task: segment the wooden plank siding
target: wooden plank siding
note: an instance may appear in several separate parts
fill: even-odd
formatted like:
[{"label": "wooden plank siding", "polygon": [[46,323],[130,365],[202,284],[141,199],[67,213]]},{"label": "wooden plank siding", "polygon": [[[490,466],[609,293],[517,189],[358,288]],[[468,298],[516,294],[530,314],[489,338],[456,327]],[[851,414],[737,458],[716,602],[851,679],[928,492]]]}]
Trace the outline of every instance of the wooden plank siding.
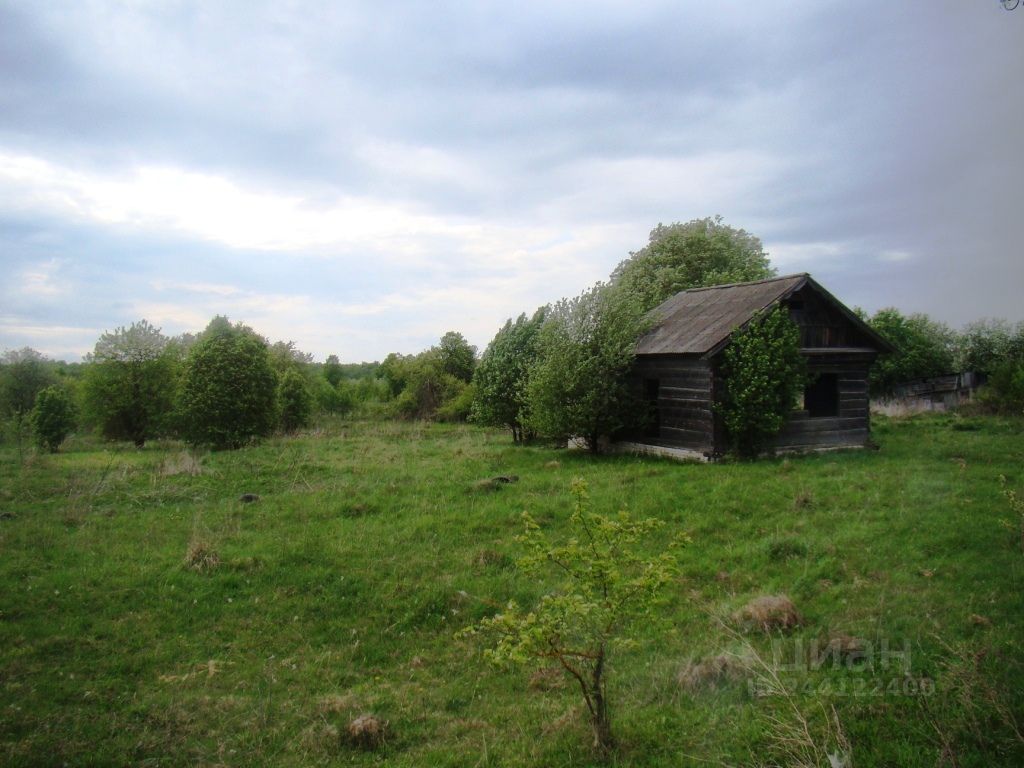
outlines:
[{"label": "wooden plank siding", "polygon": [[837,378],[838,398],[838,415],[812,418],[805,412],[795,412],[772,443],[776,448],[791,449],[821,447],[862,446],[869,440],[869,428],[868,373],[871,360],[863,355],[844,355],[840,352],[809,358],[808,369],[811,374],[835,374]]},{"label": "wooden plank siding", "polygon": [[657,433],[633,434],[632,438],[646,443],[702,451],[712,451],[714,423],[711,386],[712,370],[709,362],[694,356],[639,356],[633,371],[639,392],[648,380],[658,381],[657,407],[659,415]]}]

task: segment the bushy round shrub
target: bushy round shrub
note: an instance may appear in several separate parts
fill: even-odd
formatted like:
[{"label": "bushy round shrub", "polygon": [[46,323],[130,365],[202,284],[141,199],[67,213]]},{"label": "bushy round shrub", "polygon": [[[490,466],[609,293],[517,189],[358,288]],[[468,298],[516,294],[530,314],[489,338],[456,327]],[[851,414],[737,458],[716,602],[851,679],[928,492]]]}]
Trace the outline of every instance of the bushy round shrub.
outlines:
[{"label": "bushy round shrub", "polygon": [[31,422],[34,436],[38,447],[55,453],[75,426],[75,409],[69,394],[61,387],[51,386],[42,390],[37,394],[34,408],[31,413]]},{"label": "bushy round shrub", "polygon": [[276,425],[276,378],[270,364],[266,342],[248,327],[215,321],[202,335],[193,347],[188,357],[178,400],[178,410],[182,435],[186,441],[194,445],[208,445],[215,449],[239,448],[258,437],[270,434]]}]

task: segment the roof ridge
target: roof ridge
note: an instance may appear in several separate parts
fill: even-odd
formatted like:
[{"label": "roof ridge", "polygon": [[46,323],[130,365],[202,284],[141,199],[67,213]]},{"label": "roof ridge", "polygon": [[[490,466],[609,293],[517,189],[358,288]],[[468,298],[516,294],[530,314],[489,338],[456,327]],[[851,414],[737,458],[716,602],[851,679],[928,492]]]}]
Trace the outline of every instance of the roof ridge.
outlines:
[{"label": "roof ridge", "polygon": [[684,290],[680,293],[690,293],[702,291],[716,290],[737,287],[755,285],[804,277],[808,278],[811,276],[806,272],[796,273],[753,281],[732,283],[692,288]]}]

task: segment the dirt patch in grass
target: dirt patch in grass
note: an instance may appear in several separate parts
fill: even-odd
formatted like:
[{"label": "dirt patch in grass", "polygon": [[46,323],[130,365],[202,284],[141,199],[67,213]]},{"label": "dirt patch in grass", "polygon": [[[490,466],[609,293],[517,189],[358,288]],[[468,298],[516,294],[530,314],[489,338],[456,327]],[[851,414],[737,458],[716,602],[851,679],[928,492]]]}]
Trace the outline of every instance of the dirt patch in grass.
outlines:
[{"label": "dirt patch in grass", "polygon": [[758,630],[768,633],[778,630],[787,631],[800,626],[803,622],[802,617],[791,600],[786,595],[767,595],[753,599],[733,615],[734,620],[748,630]]}]

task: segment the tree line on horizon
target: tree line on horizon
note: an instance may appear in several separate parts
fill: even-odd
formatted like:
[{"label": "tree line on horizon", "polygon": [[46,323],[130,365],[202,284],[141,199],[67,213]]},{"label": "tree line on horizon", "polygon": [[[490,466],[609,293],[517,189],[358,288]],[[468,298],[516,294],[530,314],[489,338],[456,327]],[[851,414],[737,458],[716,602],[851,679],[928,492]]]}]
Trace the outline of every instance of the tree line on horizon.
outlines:
[{"label": "tree line on horizon", "polygon": [[[637,339],[649,326],[649,310],[681,290],[774,277],[776,273],[758,238],[712,217],[655,227],[647,244],[619,264],[608,279],[578,294],[506,321],[480,356],[460,332],[449,331],[433,346],[416,355],[389,354],[382,362],[342,364],[335,354],[318,364],[291,341],[272,343],[247,326],[217,315],[201,333],[168,337],[145,320],[103,334],[82,364],[56,362],[27,347],[0,355],[0,415],[20,447],[24,431],[31,427],[40,446],[53,451],[73,429],[94,430],[107,439],[130,442],[139,447],[154,438],[175,437],[197,446],[235,448],[276,432],[291,433],[326,415],[466,421],[507,428],[517,443],[537,438],[579,438],[596,451],[601,438],[644,423],[647,407],[627,383]],[[880,357],[871,373],[872,397],[885,397],[901,382],[970,369],[990,382],[981,400],[990,410],[1024,414],[1024,323],[980,319],[957,332],[925,315],[888,308],[861,317],[894,345],[896,353]],[[774,407],[784,412],[800,381],[793,375],[779,373],[772,385],[782,389]],[[762,360],[768,372],[782,363]]]}]

